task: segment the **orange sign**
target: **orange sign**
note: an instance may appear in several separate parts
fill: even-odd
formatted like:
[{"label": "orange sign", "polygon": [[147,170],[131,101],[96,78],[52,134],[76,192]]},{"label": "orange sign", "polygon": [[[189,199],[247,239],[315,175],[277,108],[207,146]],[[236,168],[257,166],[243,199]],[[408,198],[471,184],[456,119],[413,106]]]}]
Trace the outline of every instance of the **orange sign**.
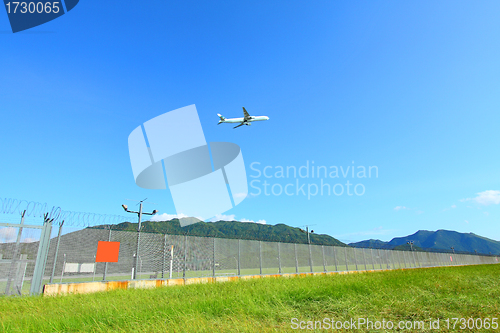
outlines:
[{"label": "orange sign", "polygon": [[98,244],[96,256],[96,262],[118,262],[120,242],[98,241]]}]

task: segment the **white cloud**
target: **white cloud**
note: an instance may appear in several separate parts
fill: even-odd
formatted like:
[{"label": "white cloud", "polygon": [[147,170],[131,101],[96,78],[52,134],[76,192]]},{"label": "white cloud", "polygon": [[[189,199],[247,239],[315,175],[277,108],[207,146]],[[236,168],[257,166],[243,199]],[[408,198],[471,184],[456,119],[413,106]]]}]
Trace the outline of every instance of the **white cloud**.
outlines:
[{"label": "white cloud", "polygon": [[415,213],[415,214],[419,215],[425,212],[416,208],[411,208],[404,206],[397,206],[393,209],[396,211],[405,210],[414,211]]},{"label": "white cloud", "polygon": [[500,191],[496,190],[488,190],[486,191],[477,193],[477,196],[474,198],[469,198],[460,200],[463,201],[474,201],[478,203],[479,204],[487,206],[487,205],[496,204],[500,204]]},{"label": "white cloud", "polygon": [[467,220],[464,221],[468,224],[469,224],[469,221]]},{"label": "white cloud", "polygon": [[246,222],[255,223],[262,224],[266,224],[266,220],[260,219],[262,220],[255,221],[253,220],[243,219],[239,222]]},{"label": "white cloud", "polygon": [[234,214],[230,215],[217,214],[217,215],[209,220],[210,222],[225,221],[236,221],[253,223],[266,224],[266,221],[264,220],[260,220],[256,221],[243,218],[240,220],[237,219]]},{"label": "white cloud", "polygon": [[16,235],[16,229],[18,228],[8,227],[6,228],[1,228],[0,231],[0,239],[3,239],[5,243],[6,242],[10,242],[13,241]]},{"label": "white cloud", "polygon": [[209,220],[210,222],[225,221],[236,221],[235,216],[234,214],[230,215],[217,214],[217,215]]},{"label": "white cloud", "polygon": [[247,197],[247,193],[235,193],[234,196],[236,198],[245,198]]},{"label": "white cloud", "polygon": [[188,217],[187,215],[180,213],[182,214],[170,214],[165,213],[161,214],[157,214],[151,217],[150,221],[156,222],[157,221],[167,221],[171,220],[175,218],[179,219],[181,218]]},{"label": "white cloud", "polygon": [[38,241],[37,239],[31,238],[26,238],[22,241],[25,243],[30,243]]},{"label": "white cloud", "polygon": [[[165,221],[170,220],[176,218],[183,218],[188,217],[187,215],[183,214],[172,214],[162,213],[164,214],[160,214],[154,215],[151,219],[151,221],[155,222],[156,221]],[[235,215],[235,214],[226,215],[222,214],[217,214],[217,215],[211,218],[208,222],[226,221],[238,221],[238,220]],[[266,220],[260,220],[256,221],[243,218],[239,221],[242,222],[249,222],[253,223],[266,224]]]},{"label": "white cloud", "polygon": [[444,211],[448,211],[452,209],[455,209],[457,207],[454,203],[453,205],[450,205],[452,206],[444,209],[442,210]]}]

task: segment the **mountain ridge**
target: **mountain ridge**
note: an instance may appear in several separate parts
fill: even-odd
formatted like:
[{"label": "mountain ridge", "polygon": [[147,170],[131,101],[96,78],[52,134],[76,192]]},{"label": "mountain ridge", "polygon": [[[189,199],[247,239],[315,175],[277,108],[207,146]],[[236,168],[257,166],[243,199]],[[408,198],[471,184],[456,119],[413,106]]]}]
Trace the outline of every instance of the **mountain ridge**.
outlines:
[{"label": "mountain ridge", "polygon": [[[200,222],[181,227],[178,218],[166,221],[146,221],[141,223],[141,232],[160,233],[206,237],[210,237],[238,239],[268,241],[290,243],[307,244],[307,235],[305,231],[297,227],[293,227],[283,224],[269,225],[249,222],[229,221],[205,222]],[[311,244],[316,245],[346,246],[348,245],[329,235],[323,234],[310,233],[309,236]],[[112,230],[136,231],[138,223],[124,222],[113,226]],[[89,228],[102,228],[107,227],[110,225],[102,225]]]},{"label": "mountain ridge", "polygon": [[350,243],[348,245],[354,247],[371,247],[385,249],[393,249],[397,247],[403,248],[410,247],[406,242],[413,241],[412,246],[427,250],[434,251],[438,250],[450,252],[462,252],[471,253],[492,254],[500,254],[500,242],[472,233],[461,233],[450,230],[440,229],[436,231],[420,230],[411,235],[400,237],[396,237],[387,242],[373,239]]}]

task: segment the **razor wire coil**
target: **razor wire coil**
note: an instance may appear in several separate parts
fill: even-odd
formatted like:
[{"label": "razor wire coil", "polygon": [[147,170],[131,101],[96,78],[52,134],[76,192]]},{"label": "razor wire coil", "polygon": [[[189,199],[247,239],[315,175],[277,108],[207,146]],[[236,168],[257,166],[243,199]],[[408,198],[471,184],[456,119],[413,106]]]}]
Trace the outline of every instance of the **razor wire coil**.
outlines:
[{"label": "razor wire coil", "polygon": [[12,198],[0,198],[0,214],[17,214],[22,215],[24,211],[24,217],[43,218],[47,213],[47,218],[52,219],[55,224],[65,221],[65,226],[84,227],[106,224],[115,224],[127,221],[130,219],[121,215],[101,214],[86,212],[64,211],[58,206],[51,206],[46,203]]}]

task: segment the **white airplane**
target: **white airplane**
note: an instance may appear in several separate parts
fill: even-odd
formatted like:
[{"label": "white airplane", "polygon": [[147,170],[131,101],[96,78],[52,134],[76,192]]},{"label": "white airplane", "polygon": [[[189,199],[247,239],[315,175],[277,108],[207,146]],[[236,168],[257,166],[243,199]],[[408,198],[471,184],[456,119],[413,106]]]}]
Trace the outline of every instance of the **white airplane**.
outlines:
[{"label": "white airplane", "polygon": [[218,124],[218,125],[222,123],[241,123],[233,128],[234,129],[243,125],[245,125],[250,126],[252,121],[260,121],[267,120],[270,118],[267,116],[250,116],[244,107],[243,108],[244,117],[242,118],[231,118],[227,119],[220,114],[216,114],[219,116],[220,120]]}]

